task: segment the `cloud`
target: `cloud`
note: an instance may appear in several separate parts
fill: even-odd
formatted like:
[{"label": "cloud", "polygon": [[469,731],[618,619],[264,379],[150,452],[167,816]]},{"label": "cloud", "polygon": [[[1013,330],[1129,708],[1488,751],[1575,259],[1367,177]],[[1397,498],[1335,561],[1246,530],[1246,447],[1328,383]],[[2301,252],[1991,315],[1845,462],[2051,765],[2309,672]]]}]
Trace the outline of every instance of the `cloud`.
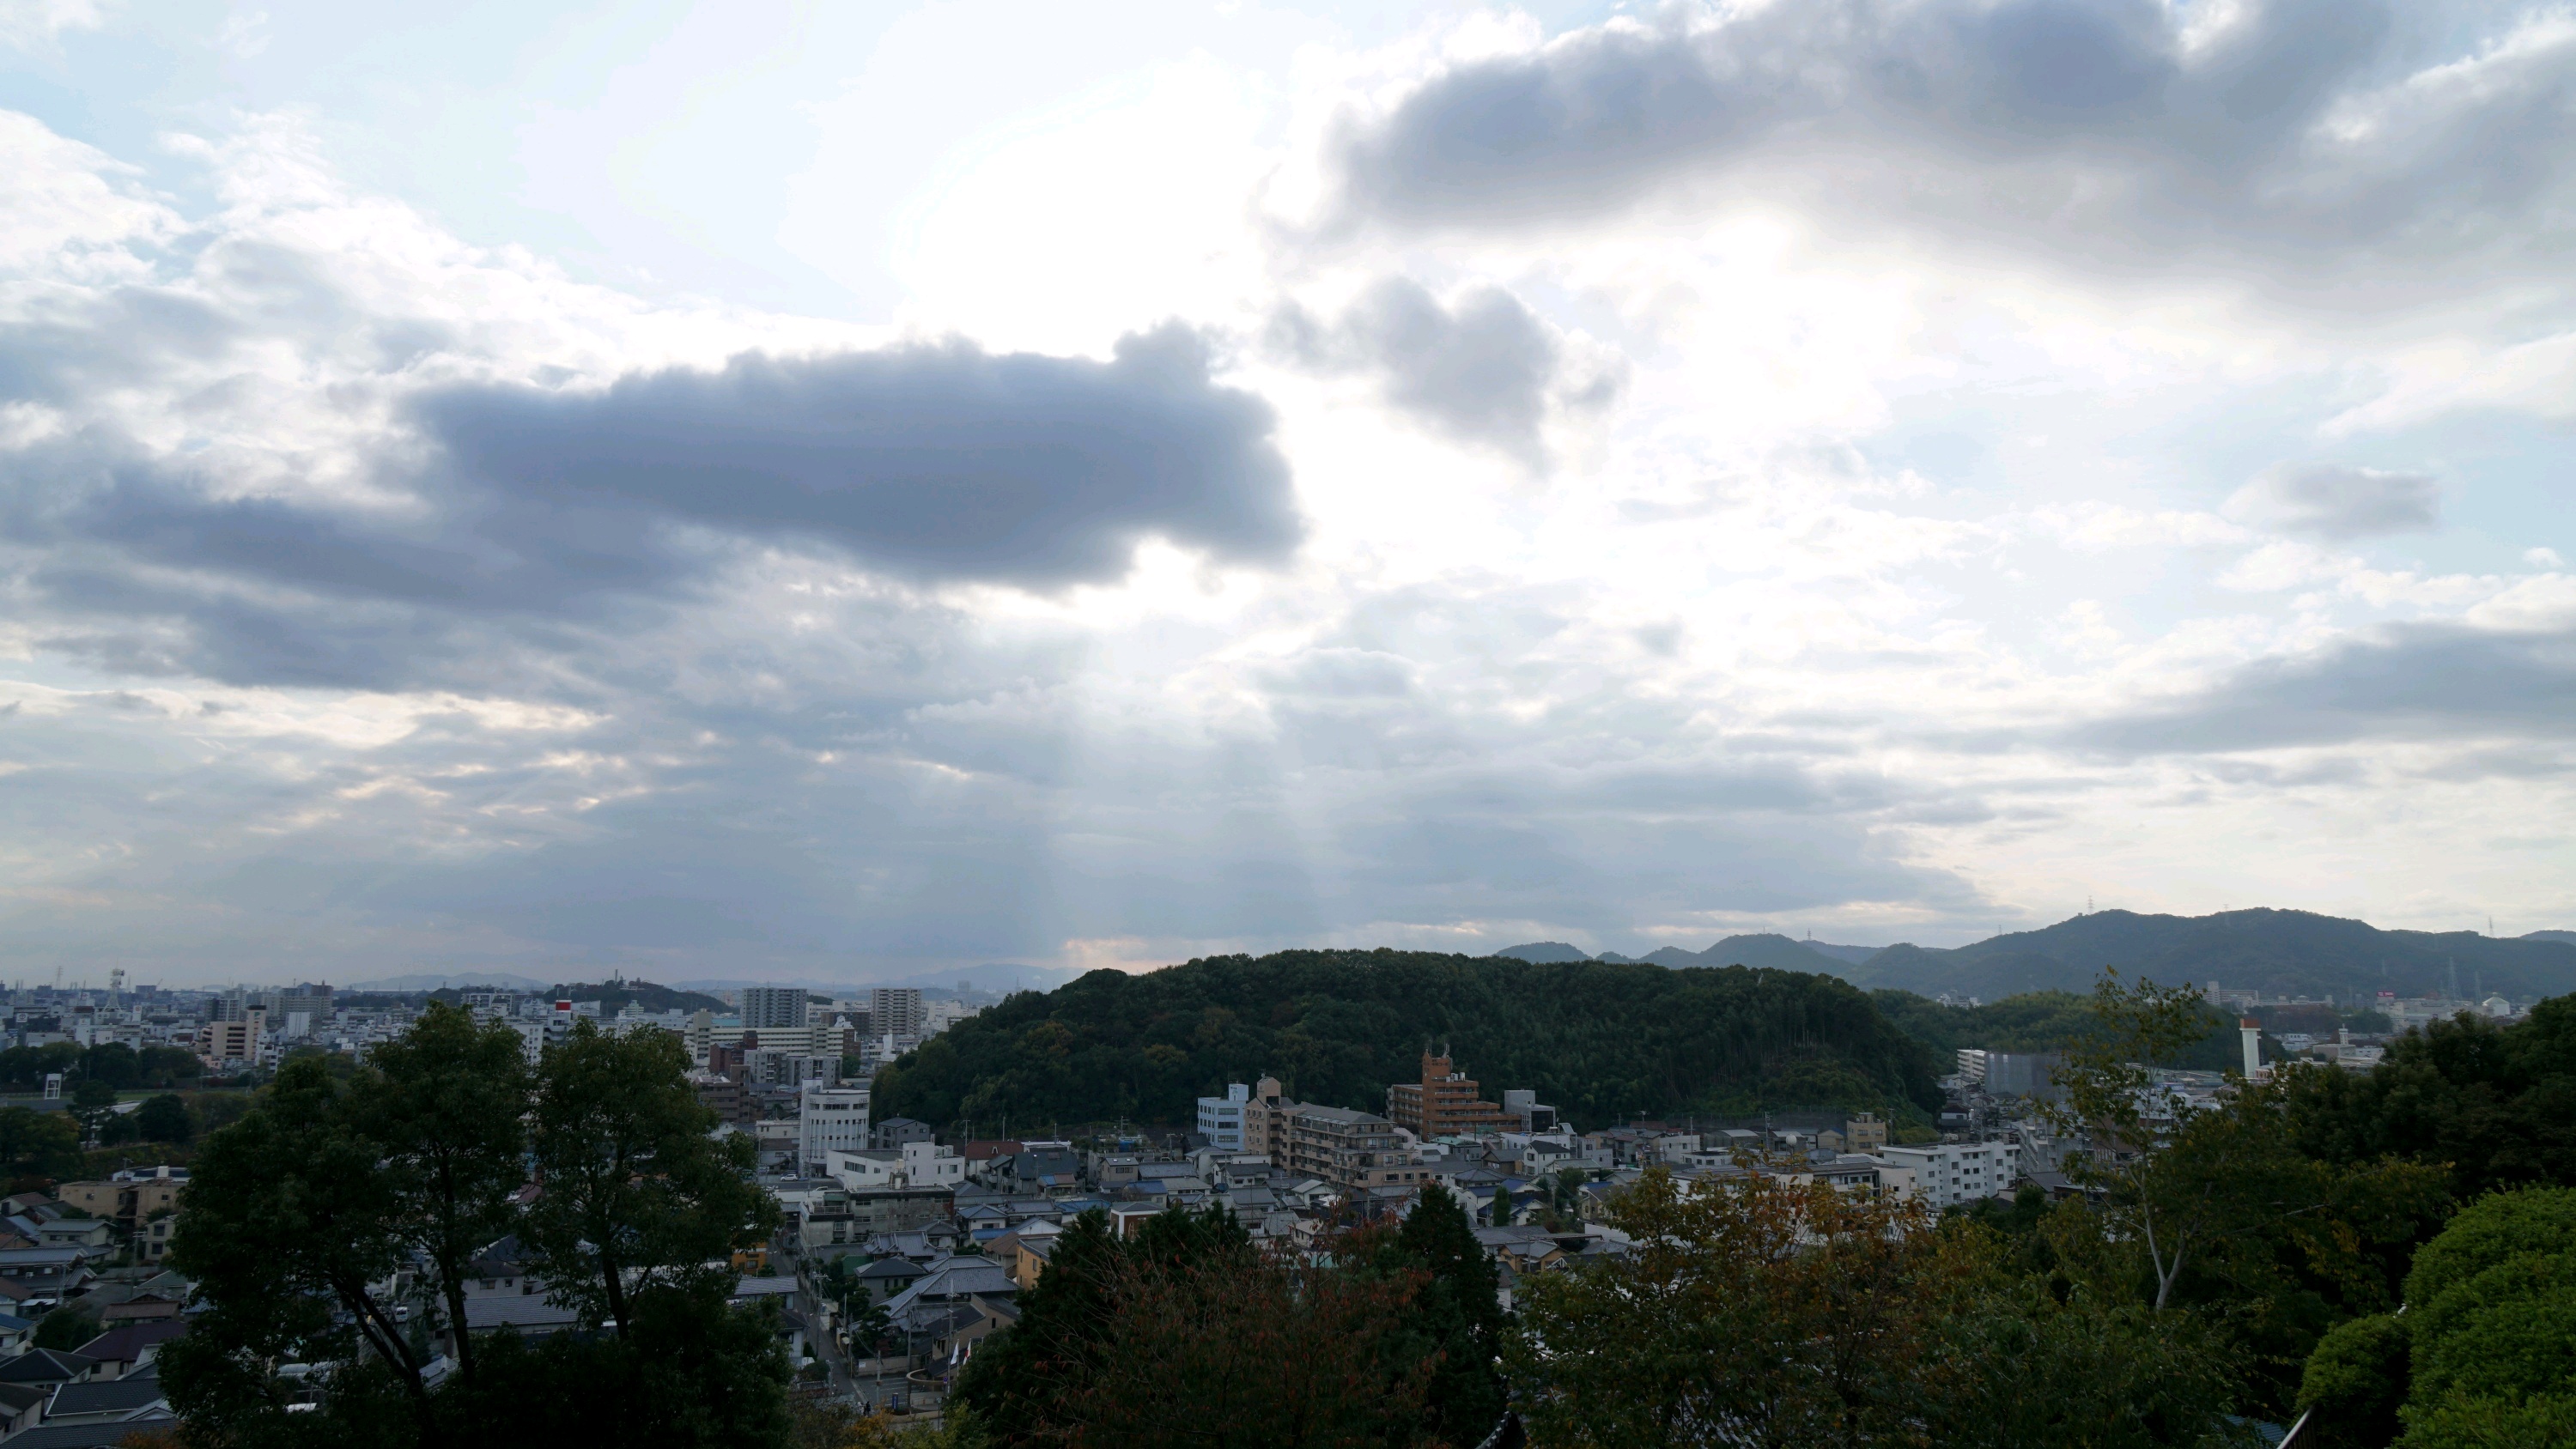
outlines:
[{"label": "cloud", "polygon": [[601,393],[512,388],[451,389],[421,399],[414,411],[468,486],[493,497],[583,508],[632,507],[730,532],[826,540],[870,564],[913,577],[969,579],[1044,587],[1119,578],[1140,541],[1156,536],[1230,560],[1276,562],[1301,536],[1287,465],[1270,441],[1274,415],[1255,395],[1212,385],[1204,344],[1177,324],[1121,340],[1112,362],[986,353],[966,343],[797,359],[742,355],[718,372],[678,369],[623,378]]},{"label": "cloud", "polygon": [[[1112,361],[986,354],[965,343],[786,359],[746,354],[716,372],[673,368],[586,392],[483,385],[432,389],[396,409],[413,421],[357,441],[355,464],[385,496],[242,494],[220,472],[99,425],[19,449],[0,497],[32,596],[61,613],[55,644],[120,668],[222,679],[387,688],[500,681],[494,633],[602,626],[682,599],[763,546],[818,550],[903,579],[995,582],[1042,589],[1118,578],[1143,540],[1160,537],[1231,561],[1274,562],[1295,546],[1302,529],[1267,407],[1249,394],[1212,385],[1196,337],[1171,329],[1127,338]],[[144,370],[115,337],[56,331],[0,339],[0,357],[45,353],[54,390],[75,391],[90,370]],[[211,337],[230,324],[192,305],[180,312]]]},{"label": "cloud", "polygon": [[2268,658],[2225,671],[2212,683],[2187,695],[2081,726],[2064,737],[2078,747],[2127,754],[2164,754],[2256,749],[2374,739],[2452,739],[2483,736],[2555,739],[2576,702],[2576,635],[2562,620],[2553,629],[2485,629],[2449,621],[2398,624],[2343,637],[2315,651]]},{"label": "cloud", "polygon": [[1817,0],[1719,9],[1675,7],[1652,23],[1620,18],[1519,51],[1460,60],[1344,123],[1332,147],[1332,225],[1422,230],[1556,228],[1611,217],[1658,198],[1757,199],[1997,245],[2058,249],[2086,266],[2209,253],[2297,257],[2311,281],[2401,258],[2524,254],[2549,263],[2520,221],[2565,205],[2576,173],[2563,145],[2564,108],[2576,83],[2576,23],[2546,13],[2460,35],[2448,17],[2355,0],[2259,0],[2189,7],[2152,0]]},{"label": "cloud", "polygon": [[2430,531],[2439,526],[2441,488],[2432,476],[2326,463],[2278,466],[2265,472],[2233,494],[2222,510],[2228,518],[2255,526],[2341,541],[2390,533]]},{"label": "cloud", "polygon": [[37,51],[50,45],[65,31],[99,27],[111,6],[96,0],[0,0],[0,44],[25,51]]},{"label": "cloud", "polygon": [[1596,410],[1614,400],[1624,381],[1616,363],[1585,365],[1569,355],[1567,340],[1510,292],[1494,286],[1471,287],[1447,305],[1416,281],[1392,276],[1371,286],[1329,323],[1292,303],[1275,315],[1268,333],[1273,350],[1309,370],[1373,375],[1390,405],[1451,438],[1492,447],[1539,468],[1547,463],[1543,427],[1558,413]]}]

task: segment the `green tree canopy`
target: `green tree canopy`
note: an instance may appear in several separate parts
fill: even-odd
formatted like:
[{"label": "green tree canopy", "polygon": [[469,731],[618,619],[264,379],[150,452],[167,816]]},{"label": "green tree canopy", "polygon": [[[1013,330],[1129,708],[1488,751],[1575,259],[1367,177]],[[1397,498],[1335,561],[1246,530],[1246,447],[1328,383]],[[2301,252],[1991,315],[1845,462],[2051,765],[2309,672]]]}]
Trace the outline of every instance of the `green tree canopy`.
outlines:
[{"label": "green tree canopy", "polygon": [[[774,1225],[776,1206],[751,1180],[742,1147],[710,1141],[711,1117],[695,1106],[675,1039],[662,1032],[615,1040],[584,1028],[529,1074],[517,1035],[438,1005],[344,1079],[321,1055],[292,1056],[244,1117],[207,1135],[182,1198],[169,1261],[198,1282],[190,1332],[164,1349],[164,1378],[193,1438],[227,1446],[380,1445],[392,1449],[645,1442],[680,1449],[784,1444],[786,1361],[774,1309],[733,1308],[725,1254]],[[459,1337],[472,1254],[511,1231],[535,1247],[550,1294],[614,1332],[555,1334],[533,1345],[511,1336]],[[313,1365],[322,1411],[297,1412],[283,1364]],[[435,1328],[455,1346],[456,1371],[435,1382],[427,1372]],[[424,1280],[413,1302],[389,1300],[400,1267]],[[545,1184],[534,1209],[520,1207],[532,1155]]]},{"label": "green tree canopy", "polygon": [[878,1074],[877,1109],[933,1122],[1022,1123],[1190,1119],[1194,1096],[1271,1073],[1298,1099],[1382,1112],[1388,1082],[1416,1079],[1426,1043],[1447,1043],[1455,1060],[1489,1088],[1532,1087],[1574,1121],[1594,1126],[1641,1113],[1747,1111],[1762,1103],[1882,1109],[1937,1105],[1939,1062],[1839,978],[1784,971],[1579,962],[1545,963],[1382,950],[1310,951],[1203,959],[1145,974],[1096,971],[1051,993],[1021,993],[949,1029]]},{"label": "green tree canopy", "polygon": [[2529,1184],[2576,1184],[2576,996],[2539,1002],[2525,1020],[2501,1026],[2467,1014],[2407,1034],[2391,1044],[2383,1061],[2369,1073],[2319,1073],[2304,1080],[2292,1103],[2291,1123],[2301,1150],[2327,1161],[2358,1162],[2389,1155],[2450,1167],[2454,1189],[2465,1201],[2497,1188]]}]

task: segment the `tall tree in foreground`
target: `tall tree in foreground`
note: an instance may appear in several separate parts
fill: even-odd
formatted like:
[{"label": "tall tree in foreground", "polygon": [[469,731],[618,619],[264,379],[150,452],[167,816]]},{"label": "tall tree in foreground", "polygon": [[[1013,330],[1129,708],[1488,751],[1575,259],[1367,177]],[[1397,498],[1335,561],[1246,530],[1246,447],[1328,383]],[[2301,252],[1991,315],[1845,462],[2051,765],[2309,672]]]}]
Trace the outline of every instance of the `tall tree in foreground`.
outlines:
[{"label": "tall tree in foreground", "polygon": [[2070,1162],[2070,1174],[2095,1191],[2096,1207],[2061,1207],[2045,1224],[2061,1270],[2108,1304],[2136,1297],[2154,1311],[2196,1313],[2234,1340],[2243,1359],[2250,1410],[2286,1415],[2303,1365],[2321,1338],[2341,1319],[2391,1309],[2408,1248],[2448,1206],[2444,1173],[2432,1166],[2389,1159],[2329,1162],[2297,1150],[2291,1107],[2315,1076],[2338,1068],[2282,1064],[2260,1083],[2238,1080],[2215,1102],[2195,1103],[2163,1090],[2149,1065],[2198,1037],[2205,1005],[2195,992],[2106,976],[2096,992],[2097,1030],[2068,1055],[2056,1078],[2068,1095],[2060,1125],[2085,1131],[2092,1150]]},{"label": "tall tree in foreground", "polygon": [[[758,1449],[785,1443],[787,1370],[775,1313],[732,1307],[728,1253],[767,1234],[776,1206],[748,1177],[744,1146],[717,1143],[684,1078],[685,1058],[667,1033],[613,1041],[586,1029],[548,1053],[540,1080],[530,1078],[515,1035],[476,1026],[460,1012],[434,1010],[340,1084],[321,1055],[292,1058],[249,1114],[208,1137],[183,1200],[171,1261],[199,1281],[191,1332],[164,1349],[165,1376],[192,1443],[236,1449],[353,1445],[553,1449],[571,1443],[652,1444],[662,1449]],[[560,1333],[533,1345],[508,1334],[460,1342],[457,1371],[431,1384],[425,1335],[407,1331],[385,1291],[398,1266],[420,1266],[451,1323],[463,1318],[462,1273],[474,1250],[515,1229],[537,1246],[554,1290],[614,1333]],[[280,1363],[329,1366],[321,1409],[293,1408]],[[532,1213],[518,1210],[530,1123],[547,1191]]]},{"label": "tall tree in foreground", "polygon": [[1419,1275],[1419,1285],[1408,1311],[1400,1350],[1431,1364],[1426,1387],[1427,1426],[1434,1437],[1453,1444],[1473,1445],[1493,1429],[1505,1410],[1504,1386],[1497,1369],[1506,1321],[1499,1299],[1499,1274],[1492,1259],[1478,1241],[1461,1203],[1437,1183],[1427,1186],[1390,1241],[1384,1257],[1396,1270]]},{"label": "tall tree in foreground", "polygon": [[393,1231],[427,1268],[457,1344],[460,1373],[474,1373],[474,1342],[465,1329],[465,1284],[474,1255],[510,1230],[518,1208],[514,1196],[526,1180],[523,1159],[528,1081],[521,1038],[504,1024],[478,1026],[466,1012],[445,1003],[434,1003],[404,1036],[376,1048],[349,1088],[352,1121],[384,1154],[381,1171],[391,1200]]},{"label": "tall tree in foreground", "polygon": [[342,1386],[350,1412],[373,1418],[387,1385],[399,1396],[419,1443],[439,1443],[425,1356],[414,1347],[384,1286],[403,1262],[396,1196],[379,1146],[356,1130],[340,1088],[318,1057],[289,1060],[257,1109],[210,1139],[194,1164],[167,1260],[197,1283],[191,1332],[164,1348],[161,1358],[173,1405],[201,1433],[222,1443],[329,1442],[331,1432],[287,1412],[288,1390],[272,1371],[278,1362],[352,1363]]},{"label": "tall tree in foreground", "polygon": [[1633,1241],[1628,1253],[1528,1279],[1507,1355],[1535,1445],[1654,1449],[1845,1446],[2004,1449],[2031,1444],[2106,1449],[2232,1444],[2222,1345],[2193,1319],[2161,1326],[2145,1308],[2053,1295],[2045,1282],[2013,1272],[1993,1235],[1965,1220],[1936,1221],[1917,1204],[1758,1176],[1685,1184],[1660,1167],[1610,1202],[1607,1219]]},{"label": "tall tree in foreground", "polygon": [[1966,1299],[1977,1265],[1959,1237],[1933,1231],[1931,1216],[1916,1204],[1859,1197],[1757,1175],[1708,1184],[1683,1184],[1659,1167],[1611,1201],[1607,1220],[1631,1239],[1630,1251],[1615,1258],[1524,1280],[1526,1300],[1510,1354],[1513,1380],[1529,1392],[1526,1414],[1536,1443],[1573,1446],[1636,1446],[1898,1444],[1950,1393],[1945,1366],[1929,1356],[1941,1321]]},{"label": "tall tree in foreground", "polygon": [[713,1137],[717,1116],[699,1102],[686,1080],[687,1054],[676,1036],[657,1030],[610,1037],[584,1020],[568,1040],[547,1050],[536,1075],[532,1140],[541,1189],[520,1230],[555,1301],[579,1308],[586,1322],[625,1334],[633,1321],[633,1299],[661,1289],[696,1290],[733,1281],[725,1262],[734,1251],[762,1244],[779,1220],[778,1206],[751,1178],[756,1149],[745,1136]]},{"label": "tall tree in foreground", "polygon": [[[1222,1207],[1192,1214],[1176,1207],[1150,1220],[1132,1242],[1118,1242],[1100,1213],[1084,1214],[1061,1237],[1037,1286],[1023,1298],[1019,1323],[986,1343],[969,1365],[956,1396],[999,1444],[1290,1449],[1439,1443],[1422,1432],[1429,1362],[1402,1352],[1415,1278],[1290,1261],[1262,1254]],[[1376,1245],[1362,1243],[1347,1257],[1372,1259]]]}]

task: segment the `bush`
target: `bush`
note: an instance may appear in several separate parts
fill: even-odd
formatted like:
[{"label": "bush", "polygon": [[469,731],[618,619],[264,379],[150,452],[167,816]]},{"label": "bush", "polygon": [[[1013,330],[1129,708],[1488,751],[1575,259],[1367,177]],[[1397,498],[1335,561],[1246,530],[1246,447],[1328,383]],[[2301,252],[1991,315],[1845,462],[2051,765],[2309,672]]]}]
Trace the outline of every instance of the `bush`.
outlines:
[{"label": "bush", "polygon": [[2296,1407],[2313,1415],[2309,1431],[2319,1449],[2373,1449],[2390,1443],[2400,1430],[2399,1410],[2406,1399],[2411,1378],[2409,1366],[2410,1343],[2404,1322],[2396,1316],[2384,1314],[2350,1320],[2329,1332],[2306,1362]]},{"label": "bush", "polygon": [[98,1318],[86,1308],[63,1307],[48,1313],[39,1323],[32,1339],[33,1347],[68,1351],[74,1349],[98,1336],[101,1330]]}]

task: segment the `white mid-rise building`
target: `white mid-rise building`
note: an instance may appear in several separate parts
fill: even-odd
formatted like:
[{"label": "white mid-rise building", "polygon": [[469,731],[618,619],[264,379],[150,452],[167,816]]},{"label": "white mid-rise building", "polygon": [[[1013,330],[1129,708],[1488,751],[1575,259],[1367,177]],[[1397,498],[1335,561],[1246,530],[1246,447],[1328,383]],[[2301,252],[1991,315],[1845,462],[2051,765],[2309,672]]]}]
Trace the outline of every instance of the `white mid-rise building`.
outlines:
[{"label": "white mid-rise building", "polygon": [[800,1169],[812,1175],[827,1171],[835,1153],[851,1152],[867,1147],[869,1130],[870,1092],[866,1086],[835,1087],[819,1081],[806,1082],[799,1098],[798,1136]]},{"label": "white mid-rise building", "polygon": [[1198,1132],[1207,1139],[1211,1148],[1228,1153],[1241,1153],[1244,1149],[1244,1113],[1250,1099],[1250,1086],[1238,1083],[1228,1085],[1226,1097],[1198,1097]]},{"label": "white mid-rise building", "polygon": [[831,1152],[828,1157],[826,1175],[837,1179],[847,1191],[893,1188],[956,1187],[965,1181],[966,1161],[951,1147],[930,1142],[911,1142],[898,1149],[867,1149]]},{"label": "white mid-rise building", "polygon": [[1977,1142],[1885,1147],[1875,1155],[1880,1161],[1912,1171],[1915,1193],[1936,1211],[1977,1199],[2011,1195],[2019,1178],[2019,1150],[2017,1144],[2002,1142]]}]

